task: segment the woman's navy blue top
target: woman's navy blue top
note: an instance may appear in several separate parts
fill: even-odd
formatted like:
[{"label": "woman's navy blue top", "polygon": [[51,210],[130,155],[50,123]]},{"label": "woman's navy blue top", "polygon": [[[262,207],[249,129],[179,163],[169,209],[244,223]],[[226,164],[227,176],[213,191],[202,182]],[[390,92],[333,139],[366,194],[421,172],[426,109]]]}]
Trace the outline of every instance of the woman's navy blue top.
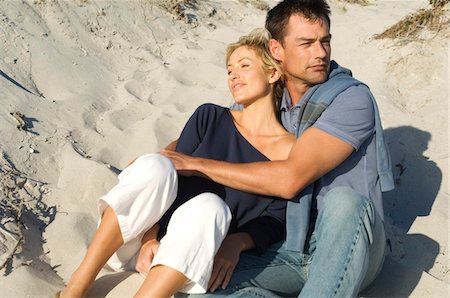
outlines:
[{"label": "woman's navy blue top", "polygon": [[[159,237],[165,234],[168,222],[174,211],[183,203],[199,194],[206,192],[214,193],[221,197],[228,205],[232,214],[232,221],[228,233],[245,232],[251,236],[255,244],[257,253],[262,253],[270,244],[284,239],[285,231],[285,222],[286,200],[270,196],[266,196],[244,192],[219,184],[205,178],[194,176],[183,176],[179,176],[178,194],[174,203],[165,214],[159,223],[161,227]],[[270,160],[254,147],[240,134],[235,125],[229,109],[212,104],[205,104],[198,107],[185,126],[177,143],[176,151],[192,156],[236,163],[244,163]]]}]

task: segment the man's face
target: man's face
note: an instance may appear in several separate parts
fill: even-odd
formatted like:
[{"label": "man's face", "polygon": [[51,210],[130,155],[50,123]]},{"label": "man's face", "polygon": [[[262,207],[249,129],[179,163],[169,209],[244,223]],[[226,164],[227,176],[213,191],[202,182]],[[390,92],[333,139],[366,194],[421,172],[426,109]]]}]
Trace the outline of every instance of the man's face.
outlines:
[{"label": "man's face", "polygon": [[327,79],[330,65],[330,61],[331,49],[330,44],[331,36],[328,23],[322,19],[318,19],[314,21],[309,20],[298,14],[294,14],[290,18],[286,28],[286,33],[280,51],[281,56],[276,58],[282,62],[282,67],[287,79],[296,84],[302,84],[309,87],[323,82]]}]

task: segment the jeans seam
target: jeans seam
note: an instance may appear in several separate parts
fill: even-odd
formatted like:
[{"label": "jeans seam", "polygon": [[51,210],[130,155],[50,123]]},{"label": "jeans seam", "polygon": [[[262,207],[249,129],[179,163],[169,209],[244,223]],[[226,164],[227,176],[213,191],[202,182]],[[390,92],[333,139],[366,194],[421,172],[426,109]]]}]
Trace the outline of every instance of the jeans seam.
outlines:
[{"label": "jeans seam", "polygon": [[367,213],[368,208],[370,204],[370,202],[366,202],[366,203],[360,212],[359,217],[359,224],[357,228],[356,234],[352,243],[352,245],[349,253],[347,257],[342,276],[340,277],[335,291],[334,292],[335,296],[337,294],[348,271],[348,264],[349,264],[354,252],[356,244],[360,237],[363,224],[364,220],[363,222],[364,213]]},{"label": "jeans seam", "polygon": [[245,290],[249,288],[246,287],[233,286],[230,288],[234,289],[231,291],[235,294],[241,292],[239,293],[243,293],[241,294],[249,293],[249,291],[253,298],[254,297],[258,297],[265,298],[266,296],[260,294],[250,290],[251,291]]}]

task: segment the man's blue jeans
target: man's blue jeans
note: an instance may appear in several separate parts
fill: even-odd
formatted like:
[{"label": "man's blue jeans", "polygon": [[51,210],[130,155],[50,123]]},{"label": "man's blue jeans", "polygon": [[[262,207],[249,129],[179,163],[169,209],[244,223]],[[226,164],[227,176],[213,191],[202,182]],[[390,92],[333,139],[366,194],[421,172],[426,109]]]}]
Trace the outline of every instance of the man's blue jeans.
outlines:
[{"label": "man's blue jeans", "polygon": [[382,220],[375,210],[370,200],[347,187],[339,187],[331,191],[325,196],[323,206],[318,215],[314,231],[309,240],[309,248],[306,254],[286,250],[281,242],[273,245],[261,257],[243,253],[227,289],[201,295],[193,295],[177,294],[176,297],[196,297],[200,298],[221,296],[234,297],[355,297],[357,293],[371,283],[381,269],[385,254],[386,241]]}]

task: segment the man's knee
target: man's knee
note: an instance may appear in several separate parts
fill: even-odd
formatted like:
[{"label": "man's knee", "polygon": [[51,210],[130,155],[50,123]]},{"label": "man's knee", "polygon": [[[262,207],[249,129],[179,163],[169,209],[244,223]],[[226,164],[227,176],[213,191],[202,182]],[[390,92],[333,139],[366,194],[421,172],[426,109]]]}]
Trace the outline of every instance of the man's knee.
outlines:
[{"label": "man's knee", "polygon": [[339,217],[343,216],[347,216],[351,214],[358,214],[366,210],[373,212],[373,208],[370,200],[366,197],[357,192],[349,187],[336,187],[328,192],[325,196],[323,200],[323,204],[322,208],[326,212]]},{"label": "man's knee", "polygon": [[367,232],[369,239],[372,239],[371,232],[372,228],[375,222],[376,214],[373,205],[369,199],[348,187],[339,187],[332,190],[324,197],[323,204],[319,212],[318,223],[323,228],[333,230],[338,230],[342,232],[347,231],[350,233],[356,229],[362,224]]}]

